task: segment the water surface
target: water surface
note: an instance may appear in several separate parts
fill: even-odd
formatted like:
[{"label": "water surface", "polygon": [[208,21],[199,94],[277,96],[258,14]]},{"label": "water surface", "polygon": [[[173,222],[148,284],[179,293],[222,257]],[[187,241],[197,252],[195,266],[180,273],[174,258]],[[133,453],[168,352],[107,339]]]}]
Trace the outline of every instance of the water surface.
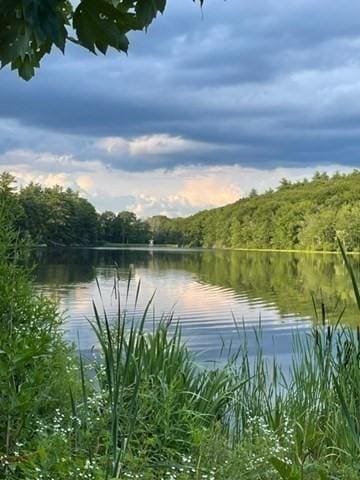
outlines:
[{"label": "water surface", "polygon": [[[314,321],[319,321],[314,312],[312,297],[317,305],[324,303],[330,320],[335,320],[341,311],[346,308],[343,321],[357,324],[359,317],[354,302],[350,281],[340,257],[335,255],[274,253],[254,252],[171,249],[63,249],[55,250],[43,249],[37,252],[36,282],[41,291],[59,300],[60,308],[66,312],[65,334],[68,339],[75,341],[79,333],[82,349],[88,349],[96,343],[86,318],[92,316],[92,299],[99,303],[96,279],[100,282],[105,306],[109,313],[116,311],[117,303],[112,294],[113,290],[115,269],[120,280],[124,306],[128,279],[130,269],[132,273],[128,304],[129,311],[133,307],[137,283],[141,281],[140,294],[137,309],[138,315],[143,310],[154,291],[156,291],[148,323],[148,328],[163,315],[174,314],[174,318],[180,321],[184,339],[190,348],[204,360],[217,361],[221,352],[235,351],[243,341],[243,333],[239,332],[239,325],[248,332],[249,349],[254,351],[258,348],[253,333],[261,321],[262,331],[261,345],[266,355],[272,355],[275,351],[280,360],[287,361],[292,348],[290,340],[295,329],[305,333]],[[359,267],[359,258],[353,258],[355,268]]]}]

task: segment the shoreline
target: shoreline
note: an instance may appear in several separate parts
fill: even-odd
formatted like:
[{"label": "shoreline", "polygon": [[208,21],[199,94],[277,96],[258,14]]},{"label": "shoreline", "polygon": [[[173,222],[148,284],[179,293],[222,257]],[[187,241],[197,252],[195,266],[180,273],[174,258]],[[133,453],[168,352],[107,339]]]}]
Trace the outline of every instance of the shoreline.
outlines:
[{"label": "shoreline", "polygon": [[[161,250],[190,251],[232,251],[270,253],[294,253],[313,254],[336,255],[341,255],[341,251],[321,250],[286,249],[264,248],[230,247],[199,247],[179,246],[175,244],[156,244],[151,246],[147,244],[114,244],[92,245],[43,245],[34,245],[33,248],[60,249],[88,249],[92,250],[101,249],[120,249],[157,251]],[[348,251],[346,255],[355,256],[360,256],[360,251]]]},{"label": "shoreline", "polygon": [[[216,249],[235,251],[240,251],[272,253],[297,253],[312,254],[341,255],[341,251],[321,250],[313,250],[291,249],[282,249],[264,248],[266,249],[260,248],[243,248],[241,247],[233,248],[220,247]],[[353,251],[351,252],[347,252],[347,255],[360,255],[360,251]]]}]

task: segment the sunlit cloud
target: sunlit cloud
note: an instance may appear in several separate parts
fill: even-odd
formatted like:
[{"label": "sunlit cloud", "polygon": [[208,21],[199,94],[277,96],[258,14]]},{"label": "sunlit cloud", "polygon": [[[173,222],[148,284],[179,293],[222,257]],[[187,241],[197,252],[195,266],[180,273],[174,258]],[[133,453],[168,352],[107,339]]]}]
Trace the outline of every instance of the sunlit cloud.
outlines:
[{"label": "sunlit cloud", "polygon": [[[20,187],[32,182],[49,187],[57,185],[75,190],[94,204],[98,211],[111,210],[117,212],[125,210],[132,211],[143,218],[158,214],[173,217],[191,215],[200,210],[222,206],[233,202],[247,195],[254,187],[260,193],[270,188],[277,188],[283,176],[294,181],[312,177],[316,170],[325,171],[331,174],[337,171],[350,172],[352,168],[336,165],[330,165],[301,168],[282,168],[268,169],[246,168],[239,165],[207,167],[193,166],[177,168],[171,170],[161,169],[149,171],[145,175],[141,172],[130,172],[109,167],[99,160],[83,162],[73,157],[69,158],[43,153],[39,154],[31,151],[12,151],[0,155],[0,163],[2,170],[7,170],[15,176]],[[54,170],[53,165],[58,165]]]},{"label": "sunlit cloud", "polygon": [[130,154],[131,156],[166,155],[209,148],[211,147],[204,143],[186,139],[180,136],[172,136],[168,134],[155,134],[153,135],[146,135],[133,138],[129,140],[121,137],[106,137],[101,139],[97,142],[97,146],[110,154]]},{"label": "sunlit cloud", "polygon": [[226,182],[224,183],[222,175],[216,175],[212,174],[199,176],[186,180],[182,188],[179,192],[179,196],[185,198],[191,206],[200,208],[209,207],[215,207],[234,202],[243,196],[243,192],[239,184]]}]

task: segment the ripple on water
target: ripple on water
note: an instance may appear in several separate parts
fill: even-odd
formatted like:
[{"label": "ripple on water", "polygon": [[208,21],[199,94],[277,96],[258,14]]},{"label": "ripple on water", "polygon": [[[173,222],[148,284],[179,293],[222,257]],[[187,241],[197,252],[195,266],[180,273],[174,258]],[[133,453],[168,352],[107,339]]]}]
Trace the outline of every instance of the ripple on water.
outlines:
[{"label": "ripple on water", "polygon": [[[42,292],[58,300],[61,309],[65,310],[65,337],[75,342],[79,331],[82,348],[90,348],[96,342],[86,318],[93,315],[91,303],[93,299],[99,304],[99,297],[95,277],[99,279],[106,308],[110,317],[116,314],[116,302],[112,295],[113,289],[113,266],[115,261],[122,267],[118,270],[122,293],[121,302],[124,306],[129,265],[131,264],[134,278],[129,289],[128,306],[133,304],[137,288],[137,282],[141,279],[141,289],[137,309],[128,308],[135,317],[139,317],[155,289],[154,309],[149,312],[149,328],[153,319],[158,322],[162,315],[174,312],[174,321],[179,320],[185,341],[192,350],[202,354],[208,360],[216,359],[224,344],[239,348],[247,334],[250,347],[256,349],[253,331],[262,325],[262,344],[265,354],[271,354],[276,350],[281,355],[292,353],[291,340],[294,330],[307,331],[311,325],[312,311],[310,289],[320,284],[330,299],[343,280],[336,277],[315,278],[311,257],[276,254],[276,261],[271,261],[271,254],[228,252],[155,251],[151,253],[140,249],[128,251],[112,249],[106,250],[99,249],[95,251],[84,252],[84,261],[80,260],[82,254],[77,250],[73,261],[70,251],[64,252],[62,257],[43,256],[37,275],[37,285]],[[333,257],[320,258],[316,274],[322,275],[321,262],[336,262]],[[341,265],[331,269],[328,264],[324,264],[323,272],[341,272]],[[348,294],[344,283],[343,296]],[[304,290],[304,285],[309,285],[309,292]]]}]

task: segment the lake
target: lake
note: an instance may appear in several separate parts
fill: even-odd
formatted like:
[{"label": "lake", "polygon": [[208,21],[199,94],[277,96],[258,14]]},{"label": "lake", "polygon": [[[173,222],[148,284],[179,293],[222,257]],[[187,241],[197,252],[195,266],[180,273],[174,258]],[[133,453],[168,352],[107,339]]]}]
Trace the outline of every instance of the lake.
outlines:
[{"label": "lake", "polygon": [[[98,248],[94,249],[41,249],[36,252],[36,283],[39,290],[57,300],[66,317],[64,328],[66,338],[74,342],[80,336],[80,348],[86,351],[97,343],[86,318],[92,316],[92,299],[99,305],[100,301],[96,280],[100,283],[106,309],[111,314],[117,311],[117,303],[113,295],[114,277],[116,272],[120,282],[122,294],[121,302],[124,306],[130,269],[132,278],[128,295],[127,310],[133,312],[138,281],[141,282],[139,299],[135,314],[140,315],[155,290],[155,294],[147,325],[148,329],[164,315],[174,314],[174,320],[180,322],[185,343],[199,356],[201,361],[215,361],[236,350],[243,341],[246,331],[250,351],[255,352],[258,347],[254,330],[261,324],[262,337],[260,341],[265,355],[276,353],[279,360],[285,364],[289,361],[292,348],[292,336],[295,330],[306,333],[316,319],[312,297],[319,308],[324,303],[330,321],[335,321],[342,310],[346,308],[342,321],[354,324],[358,324],[359,314],[356,310],[350,282],[341,258],[336,255],[293,253],[280,253],[184,249],[151,248]],[[359,257],[353,257],[354,266],[359,270]]]}]

